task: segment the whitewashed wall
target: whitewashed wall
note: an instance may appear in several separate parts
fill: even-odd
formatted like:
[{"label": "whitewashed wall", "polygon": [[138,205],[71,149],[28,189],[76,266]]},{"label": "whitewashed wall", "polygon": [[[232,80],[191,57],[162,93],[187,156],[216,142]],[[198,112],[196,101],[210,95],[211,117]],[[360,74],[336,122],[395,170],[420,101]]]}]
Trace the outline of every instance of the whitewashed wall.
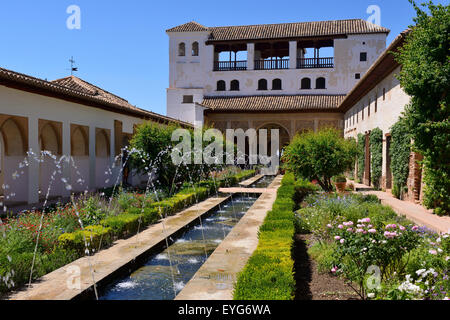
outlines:
[{"label": "whitewashed wall", "polygon": [[[115,168],[109,183],[105,183],[104,170],[113,163],[115,150],[114,131],[114,119],[123,122],[122,132],[133,134],[133,126],[142,123],[142,119],[70,102],[58,99],[0,86],[0,114],[24,117],[28,118],[28,132],[29,148],[38,153],[39,149],[38,134],[38,118],[62,123],[62,155],[70,155],[70,124],[89,126],[89,157],[76,157],[75,160],[78,170],[86,181],[84,185],[80,187],[75,181],[79,179],[75,169],[65,166],[62,176],[56,178],[55,186],[50,195],[58,195],[67,196],[70,192],[62,187],[61,177],[67,177],[75,191],[81,191],[88,185],[90,190],[111,185],[116,181],[119,168]],[[53,169],[51,164],[44,164],[41,171],[37,162],[30,160],[30,167],[19,169],[19,163],[23,161],[25,157],[7,157],[2,153],[3,157],[2,161],[4,170],[3,183],[10,186],[9,193],[15,193],[14,201],[26,201],[37,204],[39,184],[43,187],[48,186],[49,176]],[[106,159],[95,159],[95,138],[96,128],[107,129],[110,133],[110,157]],[[12,173],[24,171],[20,178],[13,180]]]}]

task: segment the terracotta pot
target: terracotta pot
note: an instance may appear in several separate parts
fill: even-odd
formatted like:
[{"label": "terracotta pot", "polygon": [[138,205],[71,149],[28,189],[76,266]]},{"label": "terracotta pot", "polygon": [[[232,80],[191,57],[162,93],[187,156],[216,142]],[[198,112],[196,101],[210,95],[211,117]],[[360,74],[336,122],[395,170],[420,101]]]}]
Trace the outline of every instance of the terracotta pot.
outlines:
[{"label": "terracotta pot", "polygon": [[336,188],[338,192],[342,193],[345,192],[346,186],[346,182],[342,182],[344,183],[335,183]]}]

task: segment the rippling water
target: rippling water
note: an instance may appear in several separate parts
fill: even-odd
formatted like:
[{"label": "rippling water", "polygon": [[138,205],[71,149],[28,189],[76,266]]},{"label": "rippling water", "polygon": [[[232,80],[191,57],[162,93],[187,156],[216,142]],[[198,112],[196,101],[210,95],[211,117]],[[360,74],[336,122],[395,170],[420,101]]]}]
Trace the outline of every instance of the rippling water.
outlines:
[{"label": "rippling water", "polygon": [[[170,300],[175,298],[174,287],[178,294],[212,253],[258,198],[254,196],[233,196],[233,198],[202,219],[202,227],[198,219],[198,224],[190,228],[166,250],[153,256],[140,268],[130,275],[116,281],[107,286],[100,297],[101,300]],[[170,266],[169,254],[172,262],[172,270]],[[172,281],[173,274],[175,284]]]}]

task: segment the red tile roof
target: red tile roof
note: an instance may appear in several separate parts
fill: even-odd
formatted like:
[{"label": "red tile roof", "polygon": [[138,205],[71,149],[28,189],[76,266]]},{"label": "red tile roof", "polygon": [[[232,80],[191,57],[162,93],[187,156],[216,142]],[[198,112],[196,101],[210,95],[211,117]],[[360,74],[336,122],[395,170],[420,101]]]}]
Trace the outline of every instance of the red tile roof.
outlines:
[{"label": "red tile roof", "polygon": [[206,97],[201,104],[202,105],[209,108],[209,112],[265,112],[306,111],[317,111],[336,112],[339,104],[344,98],[344,95],[265,95],[263,96],[243,96],[221,97]]},{"label": "red tile roof", "polygon": [[195,22],[192,22],[167,30],[167,32],[184,32],[207,31],[211,32],[209,41],[213,42],[220,41],[251,40],[267,39],[286,38],[298,38],[322,36],[344,35],[353,34],[388,33],[391,31],[389,29],[376,25],[361,19],[351,19],[347,20],[318,21],[310,22],[288,23],[239,26],[211,27],[205,27]]},{"label": "red tile roof", "polygon": [[128,101],[96,86],[76,77],[72,76],[52,81],[48,81],[6,69],[0,67],[0,85],[53,97],[93,107],[105,109],[113,112],[117,112],[165,123],[173,122],[178,123],[184,126],[191,126],[190,124],[180,121],[149,111],[138,108],[128,103]]}]

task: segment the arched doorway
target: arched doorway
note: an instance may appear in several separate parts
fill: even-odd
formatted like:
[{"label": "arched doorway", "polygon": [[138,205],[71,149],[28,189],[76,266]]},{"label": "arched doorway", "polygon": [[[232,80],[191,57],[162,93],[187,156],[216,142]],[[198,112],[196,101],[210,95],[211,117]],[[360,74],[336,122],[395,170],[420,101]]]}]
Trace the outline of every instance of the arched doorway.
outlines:
[{"label": "arched doorway", "polygon": [[71,171],[71,178],[73,191],[78,192],[83,192],[88,190],[89,184],[89,138],[88,140],[89,132],[89,128],[85,126],[77,125],[71,125],[71,154],[72,158]]},{"label": "arched doorway", "polygon": [[24,127],[24,123],[26,123],[26,119],[17,117],[5,117],[3,122],[0,121],[0,194],[5,197],[8,202],[19,202],[26,201],[28,196],[27,188],[28,182],[26,170],[20,170],[20,164],[25,158],[26,143]]},{"label": "arched doorway", "polygon": [[[277,156],[280,164],[280,158],[282,155],[284,149],[290,142],[290,136],[288,130],[283,126],[276,123],[268,123],[258,128],[258,143],[260,140],[260,134],[261,134],[260,130],[265,129],[267,130],[267,157],[272,157]],[[276,139],[272,135],[272,130],[278,130],[278,140],[277,142],[278,146],[277,150],[272,150],[272,139]],[[261,152],[258,144],[258,154],[264,156],[264,152]],[[272,153],[275,152],[275,154]]]},{"label": "arched doorway", "polygon": [[110,173],[110,139],[109,130],[103,129],[97,129],[96,136],[96,145],[95,143],[96,151],[96,184],[97,188],[104,188],[110,186],[112,182],[112,177]]},{"label": "arched doorway", "polygon": [[271,151],[272,147],[271,143],[272,137],[272,130],[279,130],[279,148],[278,152],[281,153],[281,150],[285,148],[290,142],[290,137],[289,133],[287,129],[281,125],[274,123],[268,123],[258,128],[258,138],[259,136],[259,130],[264,129],[268,130],[267,131],[268,151],[268,155],[271,156]]},{"label": "arched doorway", "polygon": [[62,149],[61,146],[61,133],[56,126],[57,125],[50,122],[41,121],[41,125],[39,137],[39,143],[42,161],[40,164],[39,175],[39,182],[40,196],[41,200],[46,197],[49,191],[49,196],[60,196],[64,187],[61,180],[62,176],[62,172],[58,163],[60,159]]}]

